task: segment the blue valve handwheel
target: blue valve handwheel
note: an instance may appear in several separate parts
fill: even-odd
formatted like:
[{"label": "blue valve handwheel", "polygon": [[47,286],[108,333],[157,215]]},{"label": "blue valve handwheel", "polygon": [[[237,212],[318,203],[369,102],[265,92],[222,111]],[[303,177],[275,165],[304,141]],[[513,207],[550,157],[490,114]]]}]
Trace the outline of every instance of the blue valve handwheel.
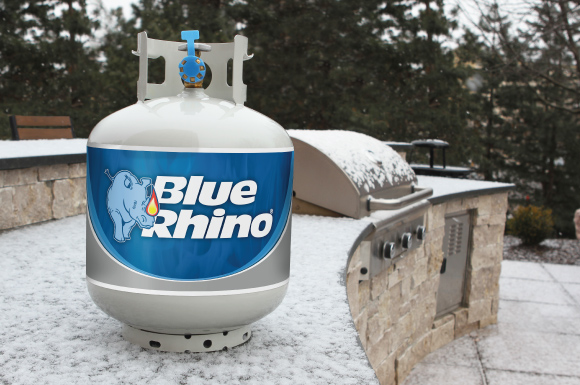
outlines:
[{"label": "blue valve handwheel", "polygon": [[202,59],[196,56],[195,55],[195,40],[199,38],[199,31],[195,30],[190,31],[182,31],[181,35],[182,39],[187,41],[187,46],[188,56],[183,59],[179,65],[180,76],[183,81],[190,83],[198,83],[204,79],[206,72],[206,66]]},{"label": "blue valve handwheel", "polygon": [[196,83],[201,81],[204,79],[206,72],[206,66],[202,59],[196,56],[188,56],[183,59],[179,65],[181,79],[189,83]]}]

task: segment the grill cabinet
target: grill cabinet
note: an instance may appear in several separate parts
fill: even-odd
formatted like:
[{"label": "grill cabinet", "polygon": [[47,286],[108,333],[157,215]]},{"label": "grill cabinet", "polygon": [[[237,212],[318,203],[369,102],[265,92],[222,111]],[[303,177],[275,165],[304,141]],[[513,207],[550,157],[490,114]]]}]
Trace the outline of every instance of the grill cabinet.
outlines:
[{"label": "grill cabinet", "polygon": [[436,312],[438,316],[449,312],[462,305],[464,298],[466,269],[468,258],[469,244],[471,229],[471,216],[469,212],[458,213],[445,217],[445,233],[443,241],[443,252],[444,257],[441,269],[440,281],[437,296],[437,303]]}]

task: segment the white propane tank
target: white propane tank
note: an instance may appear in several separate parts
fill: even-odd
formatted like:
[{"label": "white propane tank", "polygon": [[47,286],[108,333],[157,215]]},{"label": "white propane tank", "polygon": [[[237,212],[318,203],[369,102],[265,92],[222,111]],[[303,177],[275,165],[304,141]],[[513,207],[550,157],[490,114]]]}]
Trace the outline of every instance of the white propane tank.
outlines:
[{"label": "white propane tank", "polygon": [[[272,312],[282,301],[289,282],[293,148],[291,140],[282,127],[267,117],[244,106],[246,87],[242,81],[242,62],[251,58],[247,54],[247,38],[238,35],[231,44],[193,43],[199,36],[198,31],[183,31],[182,38],[187,44],[150,39],[144,31],[138,35],[138,51],[134,52],[139,58],[138,102],[105,118],[93,129],[87,144],[87,222],[86,273],[88,290],[94,302],[106,313],[125,324],[123,334],[126,339],[143,347],[166,351],[201,352],[220,350],[246,342],[251,335],[250,324]],[[165,58],[165,83],[147,84],[148,58]],[[212,69],[212,80],[207,89],[201,88],[207,65]],[[227,84],[227,64],[230,58],[233,62],[232,85]]]}]

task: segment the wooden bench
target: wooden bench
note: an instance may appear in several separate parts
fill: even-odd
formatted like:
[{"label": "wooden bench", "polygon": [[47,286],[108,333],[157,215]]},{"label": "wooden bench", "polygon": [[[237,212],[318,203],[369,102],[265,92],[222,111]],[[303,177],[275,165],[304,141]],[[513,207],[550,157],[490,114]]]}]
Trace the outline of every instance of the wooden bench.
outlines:
[{"label": "wooden bench", "polygon": [[75,137],[72,121],[69,116],[24,116],[14,115],[9,117],[13,140],[44,139],[66,139]]}]

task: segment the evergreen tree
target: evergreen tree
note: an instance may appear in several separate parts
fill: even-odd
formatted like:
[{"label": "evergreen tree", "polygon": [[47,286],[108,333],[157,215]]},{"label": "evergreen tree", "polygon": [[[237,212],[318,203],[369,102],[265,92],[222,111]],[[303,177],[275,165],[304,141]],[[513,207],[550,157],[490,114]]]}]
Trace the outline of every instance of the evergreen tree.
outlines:
[{"label": "evergreen tree", "polygon": [[0,17],[2,21],[0,29],[0,64],[2,80],[0,84],[0,104],[3,115],[1,119],[1,136],[10,137],[7,116],[12,114],[33,115],[72,115],[77,133],[82,136],[87,134],[96,121],[99,109],[98,96],[98,84],[99,65],[95,59],[95,54],[86,44],[97,24],[87,16],[86,4],[85,0],[41,1],[20,2],[12,0],[3,0],[0,9]]},{"label": "evergreen tree", "polygon": [[249,88],[247,105],[269,115],[287,128],[303,129],[343,129],[359,131],[381,139],[409,141],[420,138],[441,138],[451,142],[455,151],[451,161],[467,160],[473,153],[464,143],[470,140],[466,114],[471,98],[461,83],[469,71],[455,64],[453,52],[441,46],[454,26],[443,13],[443,1],[367,1],[353,2],[318,0],[304,2],[295,0],[273,3],[262,0],[250,0],[234,5],[232,14],[242,27],[240,32],[250,37],[250,50],[256,53],[256,57],[248,64],[245,80]]},{"label": "evergreen tree", "polygon": [[231,12],[242,27],[240,32],[250,38],[250,51],[256,53],[255,58],[248,62],[245,81],[248,86],[248,105],[276,120],[287,128],[336,129],[362,129],[357,126],[359,115],[368,114],[374,104],[381,70],[387,57],[387,49],[380,39],[384,23],[380,19],[379,2],[371,1],[354,2],[317,0],[307,2],[296,0],[273,2],[262,0],[251,0],[244,3],[237,3]]},{"label": "evergreen tree", "polygon": [[456,27],[456,23],[444,14],[444,2],[440,0],[424,0],[420,1],[388,1],[383,15],[392,22],[387,30],[388,38],[387,44],[394,46],[395,56],[385,80],[389,97],[388,107],[382,110],[384,118],[389,122],[393,139],[407,141],[420,138],[435,138],[448,141],[452,145],[448,160],[453,164],[464,164],[479,160],[479,151],[472,131],[470,111],[477,109],[476,100],[469,92],[466,82],[475,70],[459,60],[456,52],[444,46],[444,42],[451,40],[451,33]]},{"label": "evergreen tree", "polygon": [[528,28],[513,34],[505,18],[500,15],[498,5],[492,5],[489,15],[483,15],[482,32],[498,37],[497,42],[489,39],[480,57],[481,63],[493,57],[494,76],[486,76],[490,101],[490,117],[484,129],[492,133],[489,144],[493,150],[487,160],[489,169],[499,170],[493,176],[516,183],[518,187],[517,197],[522,201],[525,196],[532,196],[536,205],[544,205],[553,209],[556,229],[565,235],[574,236],[572,219],[574,212],[580,205],[580,199],[577,195],[580,185],[575,165],[578,157],[577,149],[580,144],[577,120],[579,101],[577,49],[575,43],[578,36],[579,14],[566,2],[555,2],[547,0],[531,8],[536,17],[536,21],[529,23]]},{"label": "evergreen tree", "polygon": [[38,46],[30,42],[30,37],[33,37],[46,21],[48,12],[52,7],[40,1],[33,1],[26,3],[13,0],[1,0],[0,5],[0,106],[2,115],[0,117],[0,136],[5,137],[10,137],[8,121],[8,116],[19,110],[18,106],[25,104],[33,111],[38,111],[43,97],[42,89],[53,76],[55,70],[48,65],[49,59],[45,53],[41,52]]},{"label": "evergreen tree", "polygon": [[506,77],[510,72],[509,64],[504,63],[503,52],[501,44],[502,39],[497,34],[505,35],[510,27],[509,21],[499,14],[497,5],[492,5],[488,14],[480,22],[480,28],[487,36],[487,45],[476,42],[477,38],[471,34],[472,47],[477,51],[478,74],[482,85],[478,88],[481,108],[477,117],[479,121],[477,132],[483,153],[480,160],[478,170],[486,180],[499,180],[503,169],[503,162],[505,155],[511,151],[505,146],[507,133],[503,130],[504,126],[504,114],[497,114],[498,99],[503,98],[501,85],[506,82]]}]

